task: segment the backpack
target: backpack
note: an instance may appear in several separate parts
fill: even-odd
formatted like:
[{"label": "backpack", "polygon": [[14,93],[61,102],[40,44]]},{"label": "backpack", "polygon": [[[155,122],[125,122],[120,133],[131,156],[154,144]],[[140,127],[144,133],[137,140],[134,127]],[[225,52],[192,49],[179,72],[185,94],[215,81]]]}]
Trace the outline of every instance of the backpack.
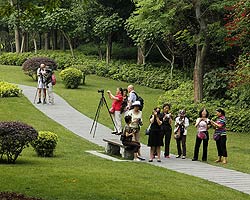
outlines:
[{"label": "backpack", "polygon": [[142,97],[138,96],[136,92],[132,92],[136,95],[136,101],[139,101],[141,105],[140,108],[141,112],[144,106],[144,99]]},{"label": "backpack", "polygon": [[56,77],[54,73],[53,73],[51,77],[52,79],[52,85],[55,85],[56,83]]}]

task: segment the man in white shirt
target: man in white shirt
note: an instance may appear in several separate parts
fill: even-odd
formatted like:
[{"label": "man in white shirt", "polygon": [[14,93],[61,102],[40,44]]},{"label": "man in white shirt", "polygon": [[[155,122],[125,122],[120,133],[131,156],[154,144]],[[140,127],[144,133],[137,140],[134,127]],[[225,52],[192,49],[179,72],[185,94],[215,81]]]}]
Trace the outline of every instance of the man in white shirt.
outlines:
[{"label": "man in white shirt", "polygon": [[41,94],[43,89],[43,103],[46,103],[46,88],[44,75],[46,74],[46,68],[45,64],[41,64],[39,68],[37,69],[38,83],[37,89],[38,91],[38,97],[39,99],[37,103],[38,104],[42,103],[41,100]]},{"label": "man in white shirt", "polygon": [[128,91],[129,95],[128,100],[127,110],[130,110],[132,105],[136,100],[137,97],[134,90],[134,86],[133,85],[129,85],[128,87]]}]

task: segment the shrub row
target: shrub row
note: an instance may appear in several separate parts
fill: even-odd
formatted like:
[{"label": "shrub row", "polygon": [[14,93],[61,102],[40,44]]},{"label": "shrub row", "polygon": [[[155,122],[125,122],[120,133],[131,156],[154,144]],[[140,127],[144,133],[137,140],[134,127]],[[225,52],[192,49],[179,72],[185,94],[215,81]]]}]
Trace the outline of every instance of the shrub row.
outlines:
[{"label": "shrub row", "polygon": [[17,97],[21,95],[22,91],[18,86],[13,84],[2,81],[0,81],[0,98],[5,97]]},{"label": "shrub row", "polygon": [[[55,52],[57,51],[49,52],[42,52],[42,51],[35,55],[30,53],[17,54],[13,53],[7,53],[0,56],[0,64],[13,64],[11,65],[17,64],[22,65],[23,63],[18,63],[18,56],[20,55],[23,60],[34,57],[46,57],[54,59],[57,64],[59,69],[62,69],[70,67],[74,67],[80,69],[84,75],[91,74],[97,74],[98,76],[107,77],[115,80],[128,82],[130,83],[134,83],[153,88],[166,90],[173,89],[177,88],[184,79],[182,72],[176,69],[174,71],[174,76],[172,80],[170,77],[170,66],[162,66],[158,67],[150,65],[143,66],[129,63],[125,64],[118,61],[114,61],[110,64],[106,64],[106,62],[101,61],[95,57],[86,56],[78,53],[77,52],[75,58],[72,58],[71,55],[64,52]],[[17,60],[14,63],[14,57]],[[26,59],[23,58],[26,56]]]},{"label": "shrub row", "polygon": [[227,129],[234,132],[248,132],[250,128],[250,124],[249,121],[250,117],[250,113],[245,109],[241,109],[238,105],[232,105],[230,100],[221,99],[220,101],[218,100],[205,101],[200,103],[194,103],[193,98],[194,94],[193,85],[192,81],[188,81],[180,85],[177,89],[166,91],[163,95],[159,97],[158,102],[159,105],[163,105],[163,103],[170,103],[172,106],[171,110],[175,118],[178,114],[178,111],[182,109],[186,109],[187,116],[191,122],[196,122],[194,121],[198,118],[198,114],[201,108],[206,107],[210,114],[210,118],[216,119],[215,110],[220,107],[224,109],[226,113],[227,123]]}]

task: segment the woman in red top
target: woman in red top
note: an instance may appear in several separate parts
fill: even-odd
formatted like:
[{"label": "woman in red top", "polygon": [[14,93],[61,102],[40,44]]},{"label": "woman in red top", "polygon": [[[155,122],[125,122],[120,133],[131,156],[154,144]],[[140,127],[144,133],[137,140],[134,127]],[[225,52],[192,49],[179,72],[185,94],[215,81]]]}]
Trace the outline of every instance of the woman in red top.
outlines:
[{"label": "woman in red top", "polygon": [[114,94],[113,96],[110,90],[107,91],[108,94],[110,99],[113,100],[112,104],[111,113],[113,117],[115,125],[114,129],[115,130],[111,133],[120,135],[122,132],[122,117],[121,110],[123,99],[123,89],[121,88],[117,88],[115,97]]}]

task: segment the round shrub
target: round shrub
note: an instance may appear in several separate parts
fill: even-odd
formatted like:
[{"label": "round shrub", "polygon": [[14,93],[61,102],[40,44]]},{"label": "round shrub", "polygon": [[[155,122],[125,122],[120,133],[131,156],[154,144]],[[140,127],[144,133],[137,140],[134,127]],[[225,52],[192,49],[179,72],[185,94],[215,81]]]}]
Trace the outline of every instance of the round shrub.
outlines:
[{"label": "round shrub", "polygon": [[18,86],[13,84],[2,81],[0,81],[0,98],[3,97],[17,97],[21,95],[22,91]]},{"label": "round shrub", "polygon": [[38,136],[38,138],[34,141],[32,142],[32,146],[33,146],[38,156],[47,157],[52,157],[58,141],[58,137],[57,134],[54,133],[49,131],[39,131]]},{"label": "round shrub", "polygon": [[66,88],[78,88],[79,84],[80,85],[82,77],[82,72],[78,69],[70,67],[66,69],[61,71],[59,75],[60,75],[64,84]]},{"label": "round shrub", "polygon": [[28,59],[22,64],[22,68],[25,74],[31,77],[33,78],[31,79],[37,80],[37,70],[43,62],[46,66],[49,66],[52,70],[56,70],[57,68],[57,64],[53,59],[45,57],[35,57],[33,58]]},{"label": "round shrub", "polygon": [[28,146],[31,142],[37,139],[38,134],[36,130],[32,127],[24,123],[20,122],[0,122],[0,152],[1,160],[4,160],[4,157],[7,157],[7,162],[10,163],[15,163],[16,160],[21,153],[24,148]]}]

